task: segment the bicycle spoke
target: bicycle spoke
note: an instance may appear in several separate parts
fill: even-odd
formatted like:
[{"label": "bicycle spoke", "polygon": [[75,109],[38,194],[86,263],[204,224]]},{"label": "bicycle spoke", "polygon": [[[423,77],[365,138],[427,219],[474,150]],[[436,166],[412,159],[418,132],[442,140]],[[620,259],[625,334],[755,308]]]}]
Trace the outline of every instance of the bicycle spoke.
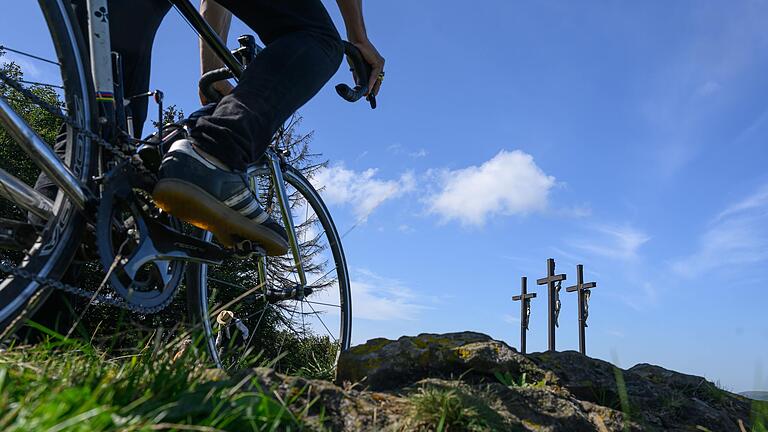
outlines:
[{"label": "bicycle spoke", "polygon": [[248,290],[242,285],[238,285],[230,282],[215,278],[211,277],[207,278],[211,281],[218,283],[222,285],[228,286],[233,288],[237,288],[241,290]]},{"label": "bicycle spoke", "polygon": [[325,303],[321,302],[305,300],[306,303],[318,305],[333,307],[340,308],[342,307],[339,305]]},{"label": "bicycle spoke", "polygon": [[302,326],[302,330],[306,338],[306,325],[304,317],[304,308],[303,301],[300,302],[301,306],[301,314]]},{"label": "bicycle spoke", "polygon": [[311,284],[308,284],[309,287],[313,287],[316,286],[317,282],[321,281],[322,280],[332,272],[333,272],[339,267],[337,266],[336,266],[330,270],[324,274],[324,275],[317,279]]},{"label": "bicycle spoke", "polygon": [[17,80],[17,81],[22,83],[31,85],[48,87],[52,88],[56,88],[64,90],[65,89],[63,86],[45,83],[40,82],[30,81],[21,79]]},{"label": "bicycle spoke", "polygon": [[18,54],[45,62],[58,66],[62,65],[58,62],[57,62],[37,56],[23,51],[10,48],[6,46],[0,45],[0,50],[12,52]]},{"label": "bicycle spoke", "polygon": [[[296,305],[295,305],[292,313],[290,318],[286,324],[286,327],[290,330],[294,332],[295,332],[295,330],[290,323],[290,322],[295,314],[297,307]],[[282,353],[282,349],[285,341],[285,332],[281,337],[281,341],[279,345],[278,354],[277,352],[278,358],[281,353]],[[282,314],[278,312],[278,316],[282,318]],[[297,336],[299,336],[298,333]]]},{"label": "bicycle spoke", "polygon": [[[215,316],[219,314],[219,313],[227,308],[243,299],[257,290],[262,288],[264,284],[259,284],[259,285],[245,292],[239,296],[223,305],[212,313],[211,316]],[[264,294],[261,294],[261,297],[264,297]]]},{"label": "bicycle spoke", "polygon": [[[254,327],[250,329],[251,333],[245,347],[243,351],[243,356],[241,356],[241,360],[244,356],[250,346],[253,339],[256,334],[260,324],[263,318],[270,306],[267,302],[265,307],[261,309],[261,314]],[[257,312],[256,313],[249,315],[246,319],[253,317]]]},{"label": "bicycle spoke", "polygon": [[321,323],[331,337],[332,338],[333,338],[335,342],[339,342],[338,341],[331,331],[329,329],[325,323],[311,304],[310,303],[310,308],[314,311],[317,317],[317,318]]}]

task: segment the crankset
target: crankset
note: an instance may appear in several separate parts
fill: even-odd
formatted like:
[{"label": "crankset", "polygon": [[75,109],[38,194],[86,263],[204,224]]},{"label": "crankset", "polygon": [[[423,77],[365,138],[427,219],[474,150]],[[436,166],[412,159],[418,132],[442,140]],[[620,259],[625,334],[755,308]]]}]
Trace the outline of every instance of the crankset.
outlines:
[{"label": "crankset", "polygon": [[108,275],[110,284],[126,302],[144,307],[151,307],[164,304],[175,294],[185,270],[185,263],[190,261],[211,264],[220,264],[230,253],[215,245],[185,234],[181,222],[155,207],[148,193],[143,188],[147,187],[133,166],[127,163],[121,163],[107,174],[104,183],[104,188],[97,215],[96,241],[101,263]]}]

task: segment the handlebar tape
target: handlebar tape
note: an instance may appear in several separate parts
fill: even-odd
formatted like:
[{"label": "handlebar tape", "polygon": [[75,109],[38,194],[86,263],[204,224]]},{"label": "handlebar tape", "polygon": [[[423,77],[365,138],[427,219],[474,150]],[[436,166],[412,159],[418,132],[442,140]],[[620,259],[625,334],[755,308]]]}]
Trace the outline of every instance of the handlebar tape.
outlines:
[{"label": "handlebar tape", "polygon": [[[344,52],[350,63],[356,85],[353,89],[348,84],[339,83],[335,88],[338,94],[344,99],[350,102],[355,102],[361,99],[368,91],[368,84],[370,80],[372,69],[371,65],[365,61],[359,49],[347,41],[343,41]],[[367,97],[372,109],[376,108],[376,101],[375,96],[371,95]]]},{"label": "handlebar tape", "polygon": [[228,68],[220,68],[204,73],[199,81],[199,89],[209,102],[219,102],[223,96],[212,87],[214,83],[235,77]]}]

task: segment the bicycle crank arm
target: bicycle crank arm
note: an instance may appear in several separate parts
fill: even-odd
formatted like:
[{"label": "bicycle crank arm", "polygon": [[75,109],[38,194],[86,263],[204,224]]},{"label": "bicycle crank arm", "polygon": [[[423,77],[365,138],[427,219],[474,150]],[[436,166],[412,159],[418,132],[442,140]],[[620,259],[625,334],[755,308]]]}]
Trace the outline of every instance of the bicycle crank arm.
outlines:
[{"label": "bicycle crank arm", "polygon": [[56,155],[52,149],[27,123],[22,117],[18,115],[4,99],[0,96],[0,124],[23,149],[62,191],[63,190],[80,210],[84,210],[91,197],[91,193]]},{"label": "bicycle crank arm", "polygon": [[167,277],[168,260],[177,260],[215,265],[221,264],[231,253],[216,245],[181,233],[151,219],[138,218],[139,232],[146,232],[135,251],[121,263],[125,272],[129,277],[134,278],[142,266],[153,261],[163,277]]}]

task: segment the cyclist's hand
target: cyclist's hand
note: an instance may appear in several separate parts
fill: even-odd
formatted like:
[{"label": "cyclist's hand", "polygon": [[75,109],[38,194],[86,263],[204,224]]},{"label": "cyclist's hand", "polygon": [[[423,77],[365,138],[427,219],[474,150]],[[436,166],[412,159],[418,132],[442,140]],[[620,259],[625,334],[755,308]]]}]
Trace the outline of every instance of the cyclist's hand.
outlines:
[{"label": "cyclist's hand", "polygon": [[[215,83],[214,82],[213,87],[217,92],[223,96],[230,94],[234,88],[228,81],[219,81]],[[199,96],[202,106],[206,105],[213,101],[208,101],[204,94],[199,89]]]},{"label": "cyclist's hand", "polygon": [[372,69],[370,80],[368,84],[369,92],[375,96],[378,94],[382,81],[379,76],[384,70],[385,59],[380,54],[370,41],[366,39],[363,41],[349,41],[360,50],[364,59],[371,65]]}]

